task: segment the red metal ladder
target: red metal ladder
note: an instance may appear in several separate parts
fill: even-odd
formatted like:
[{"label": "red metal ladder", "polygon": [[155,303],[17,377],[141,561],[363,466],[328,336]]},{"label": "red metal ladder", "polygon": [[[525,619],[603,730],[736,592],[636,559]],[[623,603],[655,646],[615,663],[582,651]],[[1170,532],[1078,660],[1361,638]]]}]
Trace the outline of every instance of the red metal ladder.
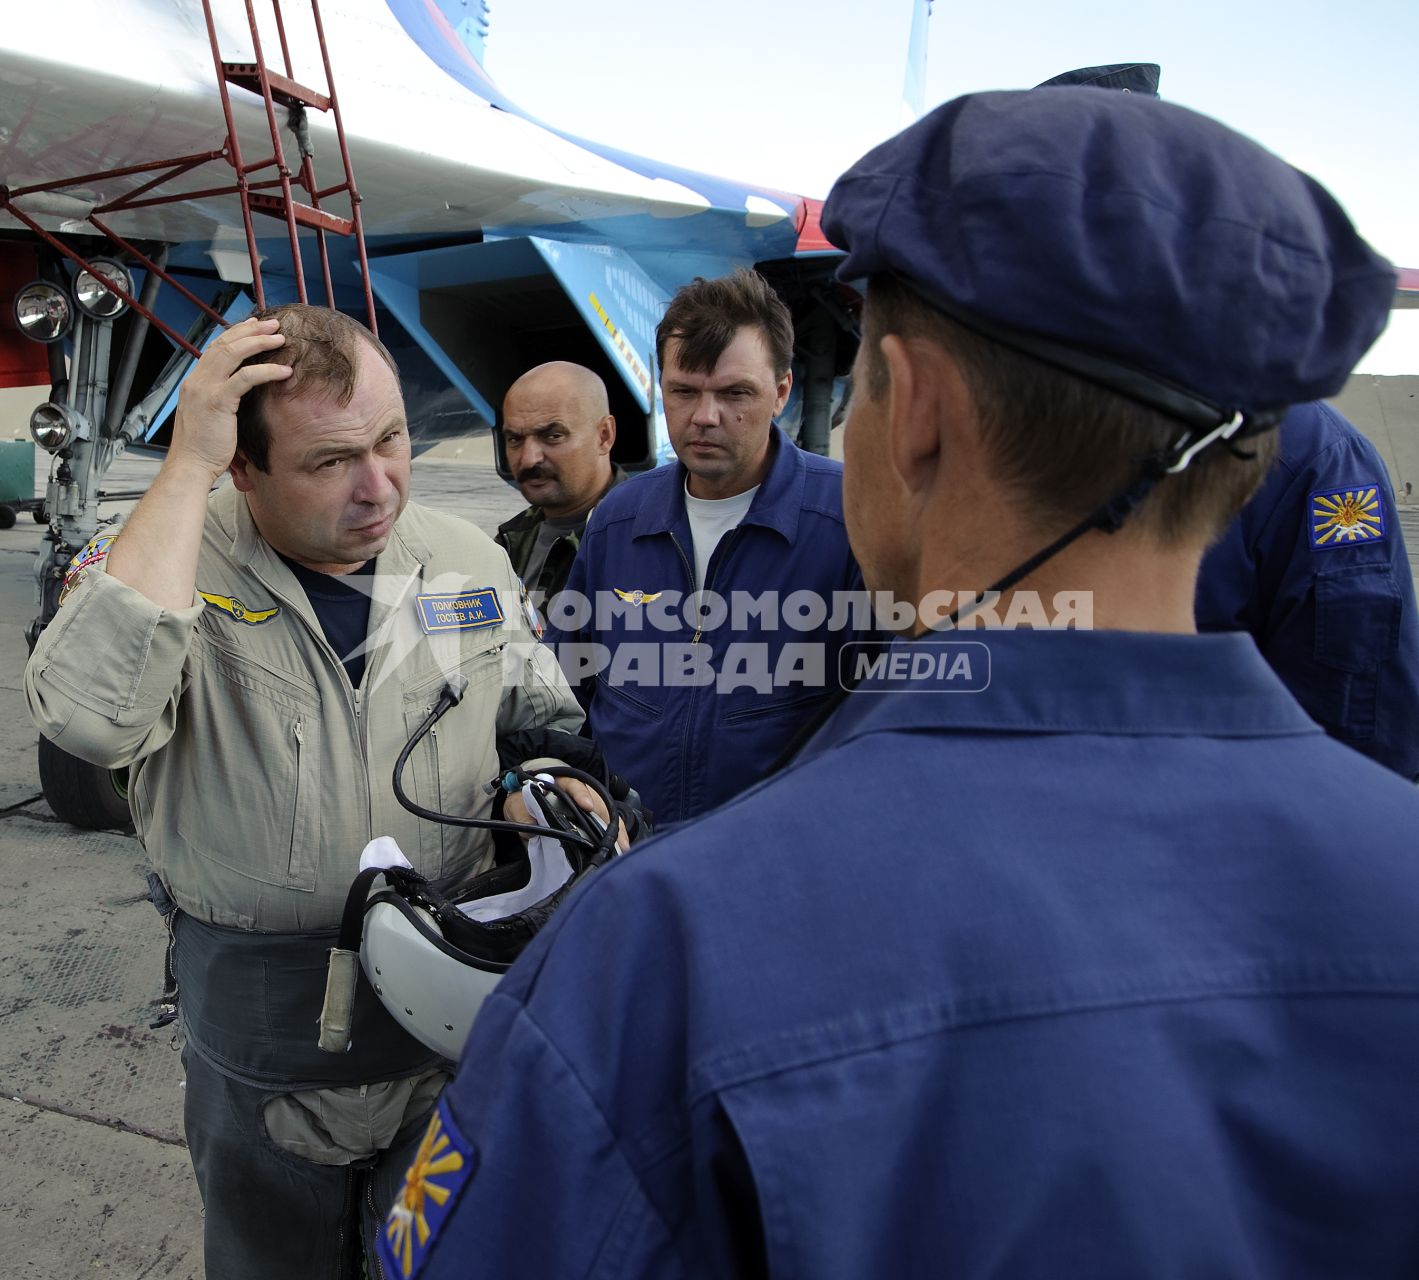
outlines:
[{"label": "red metal ladder", "polygon": [[[327,88],[323,94],[296,82],[280,0],[270,0],[279,42],[284,75],[266,66],[253,0],[244,0],[255,59],[250,62],[233,62],[222,59],[210,0],[202,0],[227,130],[226,158],[235,171],[257,307],[266,305],[252,213],[256,212],[285,220],[298,298],[305,303],[307,297],[298,232],[303,227],[315,233],[328,306],[335,307],[327,235],[354,236],[370,329],[377,332],[358,195],[332,72],[318,0],[309,0]],[[250,163],[244,162],[228,86],[237,86],[262,98],[272,144],[272,155]],[[318,187],[304,114],[308,108],[331,113],[343,167],[343,180],[323,189]],[[286,108],[300,155],[299,168],[293,173],[286,160],[276,111],[277,103]],[[322,201],[341,195],[348,197],[349,217],[340,217],[322,207]],[[275,167],[277,178],[253,181],[251,176]],[[295,198],[297,184],[305,199]]]},{"label": "red metal ladder", "polygon": [[[210,0],[202,0],[227,130],[227,141],[221,149],[87,173],[13,189],[0,186],[0,211],[14,218],[79,269],[93,271],[89,259],[51,233],[15,202],[25,197],[129,176],[156,175],[81,216],[100,234],[195,305],[213,321],[225,325],[225,319],[106,222],[104,215],[196,198],[236,194],[240,197],[256,305],[265,306],[259,253],[251,213],[255,211],[284,219],[287,225],[298,297],[307,300],[297,229],[308,226],[317,237],[328,305],[335,306],[326,237],[328,233],[350,234],[355,240],[370,330],[376,331],[376,318],[357,192],[317,0],[309,0],[328,91],[321,95],[295,83],[279,0],[272,0],[286,74],[275,74],[265,68],[253,1],[244,0],[256,61],[232,64],[222,60]],[[294,180],[285,158],[274,108],[278,102],[295,111],[311,107],[332,112],[345,180],[325,190],[317,189],[313,162],[303,129],[297,130],[302,159]],[[273,145],[273,156],[253,164],[243,163],[228,88],[229,82],[262,96]],[[221,158],[235,170],[236,182],[196,192],[157,193],[158,187]],[[198,349],[124,289],[104,278],[102,284],[180,347],[197,357]],[[342,219],[321,207],[321,201],[342,193],[348,196],[351,216]],[[250,174],[275,166],[278,177],[252,182]],[[292,194],[297,183],[308,199],[299,202]],[[279,186],[281,195],[266,194]]]}]

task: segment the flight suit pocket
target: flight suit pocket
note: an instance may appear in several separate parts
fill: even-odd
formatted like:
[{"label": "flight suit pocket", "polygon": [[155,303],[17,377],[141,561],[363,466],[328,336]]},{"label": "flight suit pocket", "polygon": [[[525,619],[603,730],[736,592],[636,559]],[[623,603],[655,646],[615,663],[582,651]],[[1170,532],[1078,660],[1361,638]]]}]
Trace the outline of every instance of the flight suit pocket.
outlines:
[{"label": "flight suit pocket", "polygon": [[301,892],[315,891],[320,839],[322,724],[318,690],[282,672],[215,645],[205,646],[200,683],[183,700],[184,729],[205,748],[176,754],[177,767],[184,772],[178,795],[202,796],[201,804],[182,805],[172,819],[191,854],[251,880]]},{"label": "flight suit pocket", "polygon": [[1315,659],[1340,671],[1357,672],[1372,670],[1395,653],[1399,643],[1402,603],[1389,564],[1353,565],[1315,575],[1316,624]]},{"label": "flight suit pocket", "polygon": [[663,688],[655,685],[643,686],[625,686],[611,683],[604,673],[598,673],[596,680],[596,697],[605,699],[620,708],[623,713],[648,722],[658,721],[662,717],[665,694]]},{"label": "flight suit pocket", "polygon": [[1368,741],[1375,736],[1379,712],[1379,694],[1382,665],[1394,656],[1399,644],[1403,604],[1388,564],[1350,565],[1316,575],[1314,586],[1316,608],[1315,657],[1319,666],[1336,673],[1321,681],[1323,698],[1312,702],[1310,709],[1328,725],[1342,725],[1351,741]]},{"label": "flight suit pocket", "polygon": [[[450,680],[462,676],[469,682],[459,705],[447,712],[430,730],[409,758],[400,781],[405,793],[414,802],[431,811],[459,816],[483,816],[490,803],[481,790],[497,767],[493,742],[500,695],[503,645],[499,643],[463,659],[453,672],[439,672],[420,681],[403,693],[403,712],[406,736],[412,738],[437,703],[441,691]],[[433,878],[445,873],[445,851],[467,843],[467,831],[426,819],[419,822],[419,871]]]}]

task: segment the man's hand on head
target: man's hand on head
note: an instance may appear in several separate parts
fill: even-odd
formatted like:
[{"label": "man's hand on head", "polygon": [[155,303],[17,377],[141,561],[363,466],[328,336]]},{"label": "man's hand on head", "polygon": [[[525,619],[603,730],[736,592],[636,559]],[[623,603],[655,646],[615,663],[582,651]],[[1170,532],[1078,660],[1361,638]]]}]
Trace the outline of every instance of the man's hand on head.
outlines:
[{"label": "man's hand on head", "polygon": [[243,364],[249,357],[278,348],[285,342],[277,320],[250,318],[231,327],[215,339],[199,359],[183,384],[176,411],[173,438],[168,457],[170,463],[189,463],[209,472],[213,481],[229,466],[237,447],[237,408],[242,396],[256,386],[289,378],[291,367],[278,363]]}]

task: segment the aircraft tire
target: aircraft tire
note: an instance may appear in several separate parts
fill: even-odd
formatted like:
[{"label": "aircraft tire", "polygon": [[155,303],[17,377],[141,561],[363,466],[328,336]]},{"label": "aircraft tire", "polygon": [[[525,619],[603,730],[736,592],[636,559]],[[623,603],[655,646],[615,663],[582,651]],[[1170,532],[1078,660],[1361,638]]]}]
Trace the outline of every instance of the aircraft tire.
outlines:
[{"label": "aircraft tire", "polygon": [[39,737],[38,764],[41,785],[45,800],[58,818],[74,826],[90,830],[115,829],[130,833],[134,830],[128,799],[126,769],[112,770],[95,765],[67,753],[44,737]]},{"label": "aircraft tire", "polygon": [[15,526],[17,518],[15,509],[7,504],[0,504],[0,530],[10,529]]}]

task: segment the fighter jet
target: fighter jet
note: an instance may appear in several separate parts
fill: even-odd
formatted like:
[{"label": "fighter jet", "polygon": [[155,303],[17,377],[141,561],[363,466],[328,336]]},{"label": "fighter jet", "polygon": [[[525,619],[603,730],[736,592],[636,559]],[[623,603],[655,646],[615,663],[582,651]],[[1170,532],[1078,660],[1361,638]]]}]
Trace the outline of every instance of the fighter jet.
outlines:
[{"label": "fighter jet", "polygon": [[[39,518],[49,525],[36,567],[39,608],[31,638],[53,617],[66,566],[100,529],[99,488],[111,461],[126,448],[164,446],[179,384],[206,340],[257,305],[309,297],[368,319],[399,361],[414,445],[493,426],[505,390],[523,370],[546,359],[571,359],[596,369],[607,383],[618,422],[617,461],[636,469],[670,456],[656,395],[653,329],[672,292],[688,279],[755,264],[792,306],[799,333],[797,391],[784,422],[809,447],[825,452],[835,392],[855,345],[849,295],[831,279],[837,256],[818,229],[819,200],[706,175],[602,146],[533,118],[503,94],[482,65],[488,26],[485,0],[66,0],[62,8],[20,5],[0,27],[0,310],[15,322],[0,331],[0,386],[49,385],[50,397],[33,412],[31,434],[54,458]],[[80,825],[110,825],[126,818],[120,778],[107,778],[41,743],[41,772],[50,806]],[[929,0],[911,0],[914,11],[906,93],[920,95]]]}]

